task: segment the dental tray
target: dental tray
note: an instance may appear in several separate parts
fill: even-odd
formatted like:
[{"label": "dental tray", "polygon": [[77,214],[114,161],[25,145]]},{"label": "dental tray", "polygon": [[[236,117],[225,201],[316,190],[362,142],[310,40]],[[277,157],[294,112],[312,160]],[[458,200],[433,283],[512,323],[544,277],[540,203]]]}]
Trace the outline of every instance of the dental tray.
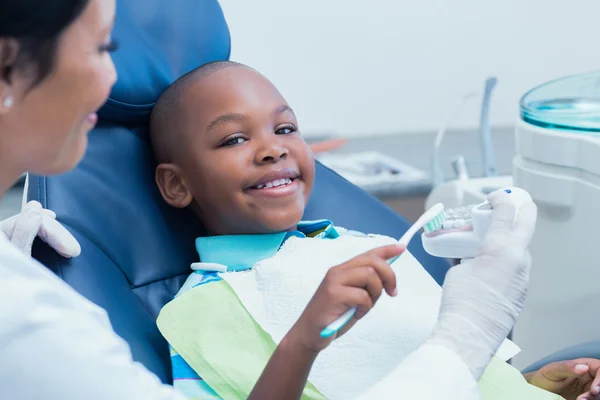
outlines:
[{"label": "dental tray", "polygon": [[365,152],[344,154],[340,153],[328,153],[320,154],[316,157],[320,162],[354,184],[371,193],[402,192],[414,187],[425,186],[430,187],[428,176],[425,172],[374,150]]}]

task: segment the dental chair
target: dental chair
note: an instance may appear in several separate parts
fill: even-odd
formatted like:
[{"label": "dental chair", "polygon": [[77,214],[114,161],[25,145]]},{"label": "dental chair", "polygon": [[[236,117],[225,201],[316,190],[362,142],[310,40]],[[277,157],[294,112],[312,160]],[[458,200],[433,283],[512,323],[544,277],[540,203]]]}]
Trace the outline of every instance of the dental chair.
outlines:
[{"label": "dental chair", "polygon": [[[156,327],[155,321],[161,307],[173,298],[190,272],[189,265],[198,258],[193,239],[207,233],[189,211],[171,208],[164,203],[154,183],[154,162],[149,145],[147,125],[151,110],[158,97],[174,80],[198,66],[211,61],[228,59],[230,52],[230,36],[221,8],[216,0],[182,0],[166,4],[159,0],[118,0],[114,37],[120,41],[120,50],[114,54],[119,80],[101,111],[98,126],[90,133],[88,153],[78,167],[65,175],[50,177],[29,175],[28,200],[37,200],[57,213],[57,218],[72,232],[83,248],[80,256],[71,260],[63,259],[41,242],[36,242],[33,252],[35,257],[83,295],[106,310],[115,331],[129,343],[134,357],[167,384],[172,381],[168,346]],[[306,219],[329,218],[342,227],[400,237],[410,224],[372,197],[318,163],[315,186],[305,215]],[[408,248],[440,285],[450,264],[424,253],[417,236]]]}]

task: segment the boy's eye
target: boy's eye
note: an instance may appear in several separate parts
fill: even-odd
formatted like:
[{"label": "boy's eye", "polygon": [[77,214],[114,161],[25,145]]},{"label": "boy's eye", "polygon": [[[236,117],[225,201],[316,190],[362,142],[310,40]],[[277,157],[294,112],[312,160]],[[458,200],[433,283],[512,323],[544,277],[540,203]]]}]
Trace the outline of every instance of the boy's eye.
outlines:
[{"label": "boy's eye", "polygon": [[290,134],[296,131],[296,128],[292,126],[287,126],[279,128],[275,131],[275,134],[279,135],[283,135]]},{"label": "boy's eye", "polygon": [[242,137],[234,137],[222,143],[222,146],[232,146],[240,144],[244,142],[246,140]]}]

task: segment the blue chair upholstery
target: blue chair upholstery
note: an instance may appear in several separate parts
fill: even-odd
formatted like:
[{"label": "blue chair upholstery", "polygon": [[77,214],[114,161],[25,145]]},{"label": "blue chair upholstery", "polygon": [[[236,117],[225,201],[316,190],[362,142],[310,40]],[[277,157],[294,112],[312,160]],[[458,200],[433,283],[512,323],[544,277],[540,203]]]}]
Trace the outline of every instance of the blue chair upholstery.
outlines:
[{"label": "blue chair upholstery", "polygon": [[[168,347],[156,327],[155,320],[161,307],[173,297],[189,274],[189,264],[198,259],[194,249],[194,238],[205,233],[202,226],[190,212],[167,207],[154,184],[154,162],[148,142],[147,123],[153,104],[165,88],[181,75],[206,62],[228,58],[230,47],[229,31],[217,0],[184,0],[166,3],[160,0],[118,0],[115,36],[121,43],[121,50],[114,54],[119,80],[101,113],[99,125],[90,133],[88,152],[79,166],[69,173],[52,177],[30,176],[28,198],[37,200],[57,213],[57,217],[75,236],[82,246],[82,256],[72,260],[63,259],[43,244],[36,242],[33,255],[87,298],[106,309],[116,332],[129,343],[134,357],[165,382],[171,381]],[[364,192],[321,165],[317,165],[315,188],[305,218],[328,218],[347,228],[399,237],[409,226],[408,222]],[[409,248],[437,281],[441,283],[449,264],[426,254],[416,237]]]}]

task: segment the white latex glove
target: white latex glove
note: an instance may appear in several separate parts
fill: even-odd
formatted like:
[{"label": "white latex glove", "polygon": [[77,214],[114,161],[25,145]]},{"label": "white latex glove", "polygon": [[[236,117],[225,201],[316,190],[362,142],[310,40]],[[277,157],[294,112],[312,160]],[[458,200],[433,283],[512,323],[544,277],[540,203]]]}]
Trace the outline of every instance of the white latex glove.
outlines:
[{"label": "white latex glove", "polygon": [[519,205],[513,196],[501,190],[488,195],[488,200],[493,209],[491,224],[485,237],[478,256],[450,269],[445,279],[438,323],[429,341],[434,344],[442,344],[460,356],[470,369],[476,379],[480,377],[503,341],[507,337],[524,305],[528,285],[531,262],[528,247],[534,232],[537,215],[537,209],[528,194]]},{"label": "white latex glove", "polygon": [[62,226],[56,219],[56,214],[50,210],[43,209],[40,203],[36,201],[31,201],[24,206],[21,213],[0,222],[0,228],[6,235],[11,242],[25,254],[31,255],[32,246],[35,238],[38,236],[62,256],[69,258],[78,256],[81,252],[81,248],[79,244],[69,231]]}]

